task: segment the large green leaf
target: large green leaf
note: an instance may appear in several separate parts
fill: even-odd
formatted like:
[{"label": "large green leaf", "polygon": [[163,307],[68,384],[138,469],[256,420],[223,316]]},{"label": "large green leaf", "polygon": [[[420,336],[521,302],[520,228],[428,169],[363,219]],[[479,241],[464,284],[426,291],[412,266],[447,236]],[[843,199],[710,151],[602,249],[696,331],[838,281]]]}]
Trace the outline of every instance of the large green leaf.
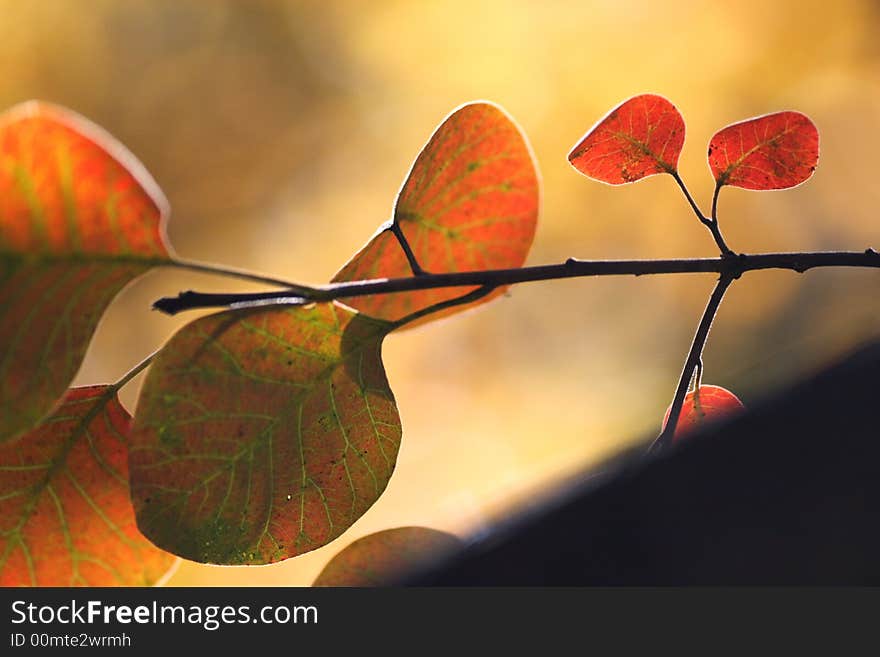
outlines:
[{"label": "large green leaf", "polygon": [[191,560],[222,564],[255,564],[275,562],[320,547],[340,535],[378,499],[390,479],[398,452],[402,428],[381,360],[381,343],[392,325],[365,317],[331,302],[305,307],[270,306],[251,310],[229,311],[201,318],[180,330],[160,352],[146,378],[136,410],[130,455],[132,496],[140,530],[160,547]]},{"label": "large green leaf", "polygon": [[0,441],[19,435],[48,414],[67,388],[79,368],[92,335],[104,310],[120,289],[137,276],[170,258],[162,229],[167,203],[148,173],[117,141],[92,124],[65,109],[30,101],[0,115]]}]

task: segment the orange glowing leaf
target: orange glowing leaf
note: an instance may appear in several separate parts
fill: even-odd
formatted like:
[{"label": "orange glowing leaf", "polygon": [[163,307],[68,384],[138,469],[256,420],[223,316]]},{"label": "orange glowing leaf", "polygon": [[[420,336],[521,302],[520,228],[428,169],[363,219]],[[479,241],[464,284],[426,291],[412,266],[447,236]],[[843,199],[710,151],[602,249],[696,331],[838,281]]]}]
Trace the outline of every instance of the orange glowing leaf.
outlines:
[{"label": "orange glowing leaf", "polygon": [[711,138],[708,151],[709,166],[719,186],[728,185],[753,190],[771,190],[789,188],[800,184],[810,178],[818,163],[819,149],[819,136],[817,128],[807,116],[795,111],[784,111],[751,119],[725,127]]},{"label": "orange glowing leaf", "polygon": [[412,571],[443,558],[461,547],[461,542],[457,537],[442,531],[421,527],[403,527],[381,531],[365,536],[353,542],[333,557],[314,581],[313,586],[340,587],[363,587],[392,585]]},{"label": "orange glowing leaf", "polygon": [[162,227],[167,202],[142,166],[117,141],[84,119],[62,108],[30,101],[0,115],[0,359],[0,441],[19,435],[45,417],[64,393],[76,373],[102,313],[119,290],[137,276],[170,258]]},{"label": "orange glowing leaf", "polygon": [[[416,160],[396,200],[393,218],[403,233],[421,267],[432,273],[521,267],[524,263],[535,234],[539,203],[539,185],[535,162],[525,137],[511,118],[498,106],[484,102],[474,102],[455,110],[435,132]],[[413,276],[410,265],[388,223],[334,276],[333,282]],[[466,294],[474,287],[438,289],[347,298],[345,303],[372,317],[393,321],[434,304]],[[498,288],[491,294],[475,302],[430,315],[431,320],[482,303],[502,293],[504,288]]]},{"label": "orange glowing leaf", "polygon": [[173,556],[155,547],[138,532],[129,496],[126,437],[131,419],[119,402],[114,389],[103,386],[70,389],[54,414],[18,441],[0,446],[0,586],[133,586],[154,585],[166,575],[176,560]]},{"label": "orange glowing leaf", "polygon": [[[744,405],[733,393],[722,387],[711,385],[701,385],[697,391],[687,393],[682,408],[673,438],[674,443],[703,426],[705,423],[725,418],[737,413],[744,409]],[[664,428],[666,424],[671,410],[671,405],[666,412],[663,423]]]},{"label": "orange glowing leaf", "polygon": [[665,98],[652,94],[643,94],[629,99],[613,110],[590,130],[568,154],[569,162],[580,172],[593,179],[614,185],[630,183],[655,174],[675,172],[685,137],[685,126],[682,116],[673,104]]},{"label": "orange glowing leaf", "polygon": [[159,353],[148,372],[137,407],[130,447],[131,493],[141,531],[160,547],[193,561],[223,564],[260,564],[278,561],[318,548],[337,537],[359,518],[382,494],[394,469],[402,432],[398,413],[381,360],[381,342],[392,325],[357,314],[333,302],[299,307],[268,306],[252,310],[230,311],[204,317],[184,326]]}]

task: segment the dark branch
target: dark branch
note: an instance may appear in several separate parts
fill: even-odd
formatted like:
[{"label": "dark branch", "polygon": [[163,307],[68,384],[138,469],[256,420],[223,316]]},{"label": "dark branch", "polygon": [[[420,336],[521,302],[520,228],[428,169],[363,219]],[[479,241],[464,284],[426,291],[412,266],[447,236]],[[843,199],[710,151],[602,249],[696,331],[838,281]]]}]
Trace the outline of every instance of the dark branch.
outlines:
[{"label": "dark branch", "polygon": [[475,301],[486,296],[492,292],[495,288],[491,286],[483,286],[461,296],[455,298],[440,302],[412,313],[394,322],[394,328],[398,328],[426,316],[443,310]]},{"label": "dark branch", "polygon": [[699,367],[702,371],[702,354],[711,326],[724,295],[727,289],[735,278],[729,274],[722,274],[711,295],[700,321],[678,383],[672,403],[669,416],[663,429],[658,437],[652,445],[651,449],[662,449],[668,447],[671,442],[675,429],[677,425],[687,391],[695,371]]},{"label": "dark branch", "polygon": [[415,276],[421,276],[427,273],[420,265],[408,241],[401,228],[399,223],[395,220],[392,224],[390,229],[395,236],[406,257],[411,270]]},{"label": "dark branch", "polygon": [[748,271],[775,269],[801,272],[820,267],[857,267],[880,268],[880,254],[871,249],[861,252],[827,252],[781,253],[727,256],[715,258],[693,259],[588,261],[571,258],[564,263],[509,269],[434,274],[392,279],[378,279],[335,283],[312,288],[305,286],[296,289],[259,293],[223,294],[207,294],[189,291],[172,298],[163,298],[154,303],[154,308],[171,315],[188,309],[254,305],[270,303],[302,304],[376,294],[454,287],[497,287],[521,283],[577,277],[698,273],[716,273],[736,278]]},{"label": "dark branch", "polygon": [[733,251],[727,245],[720,231],[717,219],[717,201],[719,186],[716,186],[714,197],[713,197],[711,218],[705,216],[697,205],[682,179],[676,170],[672,170],[670,173],[680,188],[693,211],[701,223],[709,229],[722,255],[729,256],[735,255]]}]

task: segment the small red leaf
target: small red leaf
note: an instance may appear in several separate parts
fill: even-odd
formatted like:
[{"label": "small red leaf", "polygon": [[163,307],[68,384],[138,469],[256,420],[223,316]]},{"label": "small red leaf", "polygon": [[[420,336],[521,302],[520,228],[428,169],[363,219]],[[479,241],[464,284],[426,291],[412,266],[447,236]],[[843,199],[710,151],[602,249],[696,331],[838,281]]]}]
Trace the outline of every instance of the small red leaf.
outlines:
[{"label": "small red leaf", "polygon": [[671,102],[661,96],[650,94],[643,94],[629,99],[613,110],[595,125],[572,150],[568,156],[569,161],[577,170],[591,178],[614,185],[629,183],[651,175],[675,172],[685,137],[685,126],[682,116]]},{"label": "small red leaf", "polygon": [[0,586],[138,586],[155,584],[165,576],[176,560],[173,556],[155,547],[138,532],[129,495],[126,438],[132,420],[119,402],[114,390],[104,385],[69,390],[58,409],[42,423],[18,441],[0,446]]},{"label": "small red leaf", "polygon": [[792,111],[784,111],[751,119],[728,126],[716,133],[709,142],[708,157],[710,168],[719,186],[728,185],[753,190],[769,190],[790,188],[800,184],[810,178],[818,163],[819,149],[819,136],[817,128],[806,115]]},{"label": "small red leaf", "polygon": [[[482,102],[468,103],[456,110],[439,126],[417,158],[396,200],[393,221],[398,224],[421,267],[432,273],[521,267],[525,261],[535,234],[539,203],[539,183],[535,163],[526,139],[513,120],[498,105]],[[388,223],[334,276],[333,282],[381,278],[409,277],[413,272]],[[372,317],[393,321],[434,304],[466,294],[476,288],[445,288],[348,298],[344,303]],[[431,320],[483,303],[501,294],[505,288],[500,287],[479,301],[430,315]]]},{"label": "small red leaf", "polygon": [[330,560],[315,580],[312,586],[359,587],[392,585],[406,574],[441,558],[461,547],[461,541],[453,535],[437,530],[421,527],[402,527],[382,531],[365,536],[351,543]]},{"label": "small red leaf", "polygon": [[[744,405],[734,394],[722,387],[711,385],[702,385],[697,391],[688,393],[685,398],[673,438],[674,443],[703,426],[707,422],[714,421],[727,417],[744,409]],[[671,410],[671,405],[666,412],[663,423],[664,428],[666,424]]]}]

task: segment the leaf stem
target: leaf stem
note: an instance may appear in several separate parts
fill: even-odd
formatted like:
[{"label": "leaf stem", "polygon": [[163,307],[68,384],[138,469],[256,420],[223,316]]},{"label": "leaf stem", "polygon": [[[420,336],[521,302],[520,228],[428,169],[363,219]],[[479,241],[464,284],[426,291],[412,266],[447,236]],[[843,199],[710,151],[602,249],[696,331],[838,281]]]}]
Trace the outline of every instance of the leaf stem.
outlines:
[{"label": "leaf stem", "polygon": [[464,295],[440,302],[414,312],[392,323],[393,330],[411,322],[433,313],[480,299],[491,293],[495,288],[495,286],[485,285]]},{"label": "leaf stem", "polygon": [[730,255],[713,258],[645,260],[581,260],[570,258],[563,263],[517,268],[433,274],[400,278],[342,282],[313,287],[303,286],[272,292],[220,294],[209,294],[190,291],[183,292],[176,297],[166,297],[155,302],[153,307],[170,315],[189,309],[228,307],[234,304],[238,308],[269,304],[291,304],[296,305],[369,295],[454,287],[496,287],[528,282],[592,276],[651,275],[693,273],[717,273],[735,278],[749,271],[776,269],[803,272],[818,267],[851,267],[880,268],[880,255],[871,248],[861,252],[818,252],[747,254]]},{"label": "leaf stem", "polygon": [[223,266],[182,259],[174,259],[160,263],[160,264],[177,268],[235,278],[248,281],[286,288],[293,291],[297,294],[302,294],[312,292],[314,288],[271,277]]},{"label": "leaf stem", "polygon": [[720,190],[724,184],[719,180],[718,180],[714,189],[711,208],[711,218],[717,225],[717,208]]},{"label": "leaf stem", "polygon": [[110,386],[110,390],[114,392],[122,388],[140,373],[148,367],[158,353],[158,350],[146,357],[132,368],[118,380]]},{"label": "leaf stem", "polygon": [[719,279],[710,297],[697,329],[679,379],[670,410],[669,416],[661,432],[649,449],[654,450],[662,449],[670,446],[682,409],[684,400],[696,369],[699,365],[702,374],[702,353],[713,321],[726,291],[735,278],[729,274],[723,273]]},{"label": "leaf stem", "polygon": [[418,276],[426,275],[427,273],[419,264],[409,243],[400,226],[399,222],[395,219],[392,223],[390,229],[394,234],[406,257],[413,275]]},{"label": "leaf stem", "polygon": [[736,255],[727,245],[721,234],[716,214],[718,192],[721,186],[716,184],[712,207],[712,213],[711,218],[704,215],[697,205],[677,170],[671,170],[670,173],[680,188],[699,221],[709,229],[722,255],[727,256]]}]

